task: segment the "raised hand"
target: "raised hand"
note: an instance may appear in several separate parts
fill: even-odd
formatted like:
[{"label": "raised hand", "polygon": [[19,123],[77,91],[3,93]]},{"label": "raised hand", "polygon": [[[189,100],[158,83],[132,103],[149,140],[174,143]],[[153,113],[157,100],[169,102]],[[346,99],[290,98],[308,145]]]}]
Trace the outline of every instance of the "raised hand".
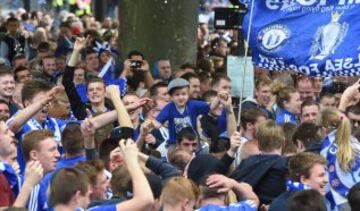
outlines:
[{"label": "raised hand", "polygon": [[28,184],[31,187],[33,187],[39,183],[43,176],[43,169],[39,161],[30,161],[26,166],[24,184]]},{"label": "raised hand", "polygon": [[47,104],[55,100],[58,95],[63,91],[63,87],[61,86],[56,86],[54,87],[49,91],[46,93],[46,98],[43,100],[47,101],[44,103]]},{"label": "raised hand", "polygon": [[139,150],[138,150],[137,146],[132,139],[126,139],[128,140],[122,139],[119,143],[122,155],[124,160],[127,165],[131,163],[136,162],[137,165],[138,163],[138,154]]},{"label": "raised hand", "polygon": [[141,107],[144,107],[149,110],[154,106],[154,104],[153,100],[152,100],[148,98],[142,98],[132,104],[128,105],[126,105],[126,109],[130,112],[135,110]]},{"label": "raised hand", "polygon": [[74,46],[74,50],[79,51],[85,47],[88,39],[89,39],[89,36],[85,37],[87,38],[83,37],[80,37],[76,39]]},{"label": "raised hand", "polygon": [[87,118],[82,122],[81,127],[81,131],[84,137],[86,137],[93,136],[95,133],[95,126],[93,120],[91,118]]},{"label": "raised hand", "polygon": [[234,183],[236,183],[236,181],[225,176],[220,174],[215,174],[210,176],[209,176],[206,182],[207,185],[211,188],[218,188],[218,192],[226,192],[230,190],[234,187]]},{"label": "raised hand", "polygon": [[230,151],[231,149],[234,153],[237,152],[238,149],[241,145],[241,133],[236,131],[235,131],[230,138]]}]

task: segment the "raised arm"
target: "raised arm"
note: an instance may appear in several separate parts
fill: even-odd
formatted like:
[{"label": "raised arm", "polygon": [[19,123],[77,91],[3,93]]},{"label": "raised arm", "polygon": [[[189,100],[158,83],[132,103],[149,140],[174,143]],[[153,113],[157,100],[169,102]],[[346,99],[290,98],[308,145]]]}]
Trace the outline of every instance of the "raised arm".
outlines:
[{"label": "raised arm", "polygon": [[134,194],[132,199],[126,201],[116,205],[116,210],[119,211],[127,210],[138,211],[148,210],[153,206],[154,200],[153,194],[149,184],[140,166],[138,158],[138,149],[135,143],[130,139],[126,140],[128,141],[122,140],[120,142],[120,147],[122,151],[124,161],[131,177],[132,183],[133,192]]},{"label": "raised arm", "polygon": [[343,112],[345,112],[347,108],[348,107],[354,104],[354,99],[357,94],[359,94],[360,84],[360,80],[359,80],[351,86],[346,89],[342,95],[340,101],[338,109]]},{"label": "raised arm", "polygon": [[39,183],[43,176],[43,169],[39,161],[30,161],[26,166],[24,183],[21,188],[19,194],[16,199],[13,205],[13,207],[25,207],[26,205],[32,190],[35,186]]},{"label": "raised arm", "polygon": [[228,136],[232,135],[236,130],[236,121],[234,113],[232,104],[232,100],[231,96],[227,93],[226,92],[222,93],[221,91],[219,99],[221,104],[223,104],[226,111],[227,125],[226,125]]},{"label": "raised arm", "polygon": [[82,48],[84,48],[84,47],[86,43],[86,39],[82,38],[77,38],[77,39],[74,45],[74,49],[68,62],[64,72],[63,77],[62,83],[65,88],[65,90],[70,102],[71,108],[74,114],[77,119],[82,120],[86,118],[87,116],[86,108],[85,104],[81,101],[81,98],[77,92],[75,85],[73,81],[74,73],[74,68],[76,65],[78,61],[79,55]]},{"label": "raised arm", "polygon": [[51,90],[47,92],[46,97],[37,102],[35,102],[18,112],[14,117],[14,118],[9,121],[8,126],[11,131],[15,133],[17,133],[28,120],[32,118],[35,114],[45,107],[47,106],[47,104],[54,100],[58,94],[63,90],[60,86],[56,86],[51,89]]},{"label": "raised arm", "polygon": [[120,97],[120,91],[118,86],[114,85],[111,85],[107,87],[106,91],[108,96],[110,96],[110,98],[112,101],[115,109],[117,113],[118,122],[120,126],[120,127],[124,127],[133,128],[133,126],[129,115],[126,108],[122,102],[121,98]]}]

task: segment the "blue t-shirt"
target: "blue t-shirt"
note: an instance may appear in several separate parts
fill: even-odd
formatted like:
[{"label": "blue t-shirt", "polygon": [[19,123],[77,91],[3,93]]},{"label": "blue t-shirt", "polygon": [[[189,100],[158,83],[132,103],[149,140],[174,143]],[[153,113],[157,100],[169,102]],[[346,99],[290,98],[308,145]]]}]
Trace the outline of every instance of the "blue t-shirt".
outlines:
[{"label": "blue t-shirt", "polygon": [[86,159],[84,155],[82,155],[72,158],[68,159],[62,158],[62,159],[58,161],[56,169],[66,168],[67,167],[71,167],[75,166],[78,162],[85,161]]},{"label": "blue t-shirt", "polygon": [[42,179],[39,184],[36,185],[33,189],[29,197],[27,208],[30,211],[45,211],[49,210],[47,194],[48,187],[49,185],[54,172],[49,172],[51,173],[47,173]]},{"label": "blue t-shirt", "polygon": [[[62,131],[68,123],[73,122],[80,122],[82,121],[65,120],[53,118],[48,116],[46,120],[45,120],[43,124],[39,124],[35,119],[31,119],[23,125],[23,126],[15,135],[15,136],[19,142],[18,144],[17,151],[17,158],[20,168],[22,174],[24,173],[25,167],[26,164],[24,159],[21,145],[22,143],[23,136],[27,133],[31,131],[44,129],[48,129],[54,133],[54,137],[60,149],[61,147],[61,135]],[[6,122],[9,125],[13,119],[16,115],[16,114]]]},{"label": "blue t-shirt", "polygon": [[[119,87],[121,96],[123,96],[126,94],[127,90],[127,79],[121,78],[120,79],[106,80],[104,80],[106,86],[111,85],[118,85]],[[87,93],[86,84],[78,84],[80,85],[76,85],[76,89],[78,94],[80,97],[82,102],[85,103],[89,102],[89,100],[87,96]]]},{"label": "blue t-shirt", "polygon": [[250,200],[245,200],[247,201],[242,201],[225,206],[211,205],[207,205],[195,211],[257,211],[257,207],[255,203],[254,202]]},{"label": "blue t-shirt", "polygon": [[296,125],[300,124],[299,123],[298,117],[294,114],[285,109],[282,109],[278,115],[276,117],[276,124],[279,125],[286,123],[291,123]]},{"label": "blue t-shirt", "polygon": [[201,101],[193,100],[188,100],[184,110],[182,114],[173,102],[168,103],[161,111],[156,118],[157,121],[162,124],[168,121],[169,125],[168,124],[169,134],[170,138],[168,142],[170,144],[176,144],[176,134],[182,129],[186,127],[192,127],[196,132],[196,122],[199,115],[208,113],[211,107],[206,103]]}]

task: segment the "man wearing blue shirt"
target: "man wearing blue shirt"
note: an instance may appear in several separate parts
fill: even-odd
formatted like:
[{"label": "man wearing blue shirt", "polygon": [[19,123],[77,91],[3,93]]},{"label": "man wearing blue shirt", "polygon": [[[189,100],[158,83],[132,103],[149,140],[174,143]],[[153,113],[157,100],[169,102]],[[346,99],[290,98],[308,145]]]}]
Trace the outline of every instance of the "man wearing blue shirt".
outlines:
[{"label": "man wearing blue shirt", "polygon": [[61,141],[64,151],[64,155],[62,159],[57,163],[57,169],[75,166],[78,162],[83,161],[87,160],[86,159],[84,155],[84,138],[80,128],[80,125],[76,123],[72,123],[74,124],[69,124],[67,125],[62,133],[62,137]]},{"label": "man wearing blue shirt", "polygon": [[[91,191],[89,187],[89,179],[83,171],[72,168],[63,168],[56,173],[50,184],[50,196],[54,206],[54,211],[73,210],[83,210],[89,205]],[[120,141],[120,148],[124,157],[124,161],[125,163],[132,181],[137,181],[132,183],[133,197],[129,200],[113,205],[100,206],[88,209],[94,211],[105,211],[140,210],[150,210],[154,202],[153,194],[149,184],[140,166],[138,159],[138,150],[136,145],[132,140],[128,139]]]},{"label": "man wearing blue shirt", "polygon": [[27,208],[32,211],[38,211],[47,210],[48,208],[46,191],[53,171],[55,170],[58,160],[60,156],[54,136],[52,132],[48,130],[35,130],[30,132],[25,135],[21,145],[22,150],[24,158],[27,163],[33,161],[39,161],[41,165],[44,170],[44,177],[37,186],[33,188],[31,195],[29,199]]}]

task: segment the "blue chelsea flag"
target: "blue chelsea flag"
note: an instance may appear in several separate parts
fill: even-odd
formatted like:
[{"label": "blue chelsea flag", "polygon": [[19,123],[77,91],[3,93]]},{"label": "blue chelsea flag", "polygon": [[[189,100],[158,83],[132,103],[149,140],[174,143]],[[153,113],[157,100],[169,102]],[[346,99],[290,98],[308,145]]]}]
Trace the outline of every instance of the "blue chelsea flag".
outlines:
[{"label": "blue chelsea flag", "polygon": [[[249,44],[252,51],[252,58],[256,66],[272,70],[293,70],[307,75],[316,76],[335,76],[340,75],[349,76],[360,75],[360,6],[360,1],[350,0],[253,0],[253,11],[250,37]],[[250,20],[250,16],[251,0],[241,0],[247,4],[249,10],[244,20],[243,27],[246,37]]]}]

